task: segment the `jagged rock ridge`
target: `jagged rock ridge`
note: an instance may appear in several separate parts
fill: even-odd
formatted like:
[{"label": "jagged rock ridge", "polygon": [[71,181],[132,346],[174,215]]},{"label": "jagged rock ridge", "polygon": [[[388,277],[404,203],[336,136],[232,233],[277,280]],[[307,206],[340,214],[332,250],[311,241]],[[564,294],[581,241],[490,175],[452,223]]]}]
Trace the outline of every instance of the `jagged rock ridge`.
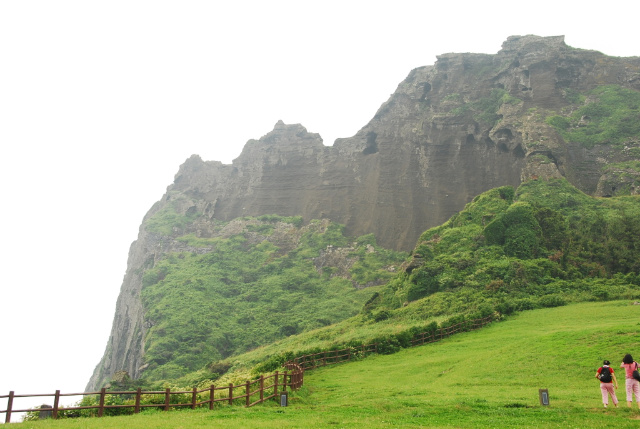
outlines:
[{"label": "jagged rock ridge", "polygon": [[[572,107],[569,94],[586,92],[600,85],[617,85],[640,92],[640,58],[613,58],[594,51],[578,50],[565,45],[564,37],[510,36],[497,54],[443,54],[434,65],[414,69],[368,123],[352,138],[338,139],[332,147],[324,146],[321,137],[298,125],[276,124],[275,129],[258,140],[250,140],[230,166],[193,155],[180,168],[166,194],[147,214],[146,220],[170,204],[181,214],[200,214],[189,230],[201,238],[211,236],[215,221],[273,213],[286,216],[300,215],[306,220],[327,218],[345,225],[347,234],[356,236],[374,232],[380,245],[394,249],[411,250],[422,231],[445,221],[478,194],[498,186],[515,185],[534,177],[566,177],[578,188],[591,195],[605,195],[616,186],[617,176],[602,173],[604,165],[637,159],[638,140],[631,140],[622,148],[605,144],[588,148],[576,142],[566,142],[544,118]],[[134,378],[140,376],[144,363],[144,319],[139,297],[141,272],[173,247],[173,239],[149,233],[143,226],[129,253],[128,266],[116,310],[112,332],[104,357],[88,385],[91,390],[116,370],[126,369]]]}]

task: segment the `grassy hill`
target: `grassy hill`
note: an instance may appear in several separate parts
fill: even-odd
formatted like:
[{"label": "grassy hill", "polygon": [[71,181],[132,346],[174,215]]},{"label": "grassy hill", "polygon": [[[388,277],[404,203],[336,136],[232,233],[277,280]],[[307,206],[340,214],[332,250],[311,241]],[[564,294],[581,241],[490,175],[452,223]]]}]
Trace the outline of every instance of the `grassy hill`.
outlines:
[{"label": "grassy hill", "polygon": [[[628,301],[582,303],[519,313],[481,330],[457,335],[437,343],[403,350],[392,355],[375,355],[359,361],[307,372],[304,387],[292,397],[288,408],[267,404],[248,409],[240,407],[222,407],[213,411],[148,412],[135,416],[22,423],[16,428],[176,428],[222,426],[226,428],[300,428],[353,427],[381,428],[392,427],[469,428],[488,427],[510,428],[533,427],[558,428],[600,428],[604,427],[637,428],[640,421],[640,410],[626,408],[623,386],[618,391],[621,409],[602,408],[598,383],[593,376],[604,358],[611,360],[616,369],[624,353],[640,356],[640,307]],[[539,406],[538,388],[549,388],[550,407]]]},{"label": "grassy hill", "polygon": [[[243,232],[224,239],[198,239],[186,236],[192,245],[215,246],[216,252],[172,254],[146,273],[142,296],[149,320],[154,323],[147,336],[146,360],[150,365],[144,375],[147,383],[186,386],[243,382],[247,377],[273,370],[291,355],[371,342],[385,342],[392,352],[402,348],[407,337],[434,327],[494,314],[500,317],[519,311],[560,306],[574,302],[640,299],[640,197],[593,198],[579,191],[565,180],[532,180],[515,189],[506,186],[482,193],[445,224],[424,232],[411,256],[395,273],[384,268],[401,262],[406,256],[376,247],[374,237],[345,238],[339,225],[319,221],[301,228],[290,219],[275,216],[244,220]],[[356,262],[347,270],[328,263],[319,271],[318,260],[343,248],[346,258]],[[353,287],[354,282],[361,284],[374,280],[387,284],[362,289]],[[233,314],[215,318],[212,330],[211,314]],[[292,247],[289,239],[294,232],[298,237]]]}]

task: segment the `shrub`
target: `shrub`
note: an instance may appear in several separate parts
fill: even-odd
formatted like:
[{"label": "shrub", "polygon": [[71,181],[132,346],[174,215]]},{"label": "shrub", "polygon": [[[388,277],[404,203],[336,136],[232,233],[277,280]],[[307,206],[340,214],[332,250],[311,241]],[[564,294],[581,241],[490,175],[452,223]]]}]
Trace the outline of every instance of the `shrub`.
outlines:
[{"label": "shrub", "polygon": [[508,300],[506,300],[501,302],[496,305],[496,310],[500,313],[505,315],[509,315],[516,311],[517,307],[516,303],[512,301]]},{"label": "shrub", "polygon": [[483,231],[486,241],[488,245],[503,245],[505,238],[505,225],[500,216],[499,217],[490,222],[484,229]]},{"label": "shrub", "polygon": [[274,371],[283,366],[285,363],[294,359],[294,353],[290,351],[271,356],[269,359],[259,364],[253,368],[251,372],[253,376]]},{"label": "shrub", "polygon": [[514,198],[515,192],[514,188],[510,186],[505,186],[498,188],[498,192],[501,198],[509,203],[512,203]]},{"label": "shrub", "polygon": [[212,373],[217,375],[218,377],[225,374],[232,366],[231,364],[225,362],[215,361],[207,365],[207,370],[208,370]]},{"label": "shrub", "polygon": [[551,295],[546,295],[539,298],[538,300],[540,307],[555,307],[562,306],[566,305],[566,301],[564,297],[558,294],[549,294]]},{"label": "shrub", "polygon": [[505,243],[504,250],[507,255],[522,259],[529,259],[535,257],[538,252],[538,240],[535,232],[524,226],[515,226],[508,229],[505,235]]},{"label": "shrub", "polygon": [[385,310],[382,310],[373,314],[373,318],[376,322],[380,322],[388,319],[391,317],[391,313],[389,311]]},{"label": "shrub", "polygon": [[429,275],[423,272],[419,272],[420,276],[415,281],[417,282],[410,285],[407,293],[407,297],[408,301],[414,301],[432,294],[439,290],[439,284],[437,278],[428,276]]},{"label": "shrub", "polygon": [[519,311],[532,310],[536,308],[536,304],[532,299],[528,298],[524,298],[522,299],[516,300],[515,305],[516,303],[516,310]]},{"label": "shrub", "polygon": [[399,340],[394,336],[386,336],[388,337],[377,338],[372,342],[377,343],[377,347],[378,353],[383,354],[392,354],[398,352],[402,347]]}]

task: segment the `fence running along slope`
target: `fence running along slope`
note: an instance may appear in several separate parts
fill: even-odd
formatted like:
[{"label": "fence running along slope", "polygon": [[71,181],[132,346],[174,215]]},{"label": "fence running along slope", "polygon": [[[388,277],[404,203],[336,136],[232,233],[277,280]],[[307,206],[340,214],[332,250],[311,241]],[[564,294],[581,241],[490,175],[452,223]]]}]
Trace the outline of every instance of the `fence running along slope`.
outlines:
[{"label": "fence running along slope", "polygon": [[[25,412],[51,412],[51,418],[58,419],[61,413],[67,413],[78,410],[95,409],[97,418],[105,415],[105,410],[120,408],[132,408],[134,413],[138,413],[144,408],[154,407],[165,411],[179,407],[188,407],[193,408],[207,406],[213,411],[215,403],[232,405],[242,400],[247,408],[274,398],[278,399],[279,393],[286,392],[287,386],[292,390],[298,390],[304,383],[304,371],[324,366],[345,362],[379,352],[379,343],[325,351],[299,356],[283,365],[287,370],[282,373],[278,371],[268,376],[261,375],[258,379],[237,385],[217,386],[213,385],[204,389],[194,389],[186,391],[172,391],[168,389],[161,391],[143,391],[139,388],[135,391],[108,391],[104,387],[98,392],[62,393],[58,390],[52,394],[39,394],[17,395],[12,391],[7,395],[0,395],[0,399],[7,399],[7,409],[0,410],[0,414],[5,413],[5,423],[10,423],[12,413]],[[457,333],[482,328],[493,321],[493,315],[484,318],[467,321],[415,335],[410,342],[411,347],[435,342]],[[53,397],[54,406],[42,408],[13,409],[14,398],[30,398],[32,397]],[[62,407],[59,404],[60,398],[71,396],[90,396],[98,395],[98,405]],[[125,395],[134,400],[133,404],[108,404],[107,399],[110,395],[117,396]],[[142,403],[142,395],[155,395],[162,398],[162,402],[154,403]],[[190,395],[191,400],[172,403],[171,397],[177,395]]]},{"label": "fence running along slope", "polygon": [[[363,357],[369,354],[379,353],[379,343],[374,343],[355,347],[349,347],[342,349],[323,351],[317,353],[304,355],[295,358],[290,362],[298,365],[304,370],[309,370],[328,365],[349,361],[356,357]],[[414,347],[435,342],[457,333],[480,329],[493,321],[493,316],[491,315],[486,317],[478,319],[463,321],[453,325],[417,334],[410,341],[410,347]]]},{"label": "fence running along slope", "polygon": [[[105,410],[120,408],[131,408],[134,413],[138,413],[144,408],[154,407],[166,411],[178,407],[189,407],[193,409],[206,405],[213,411],[215,402],[233,405],[241,400],[247,408],[276,397],[282,392],[286,392],[288,387],[293,390],[300,388],[303,382],[303,369],[295,364],[289,362],[286,366],[289,371],[281,373],[276,370],[274,374],[267,376],[262,375],[258,379],[237,385],[217,386],[213,385],[204,389],[194,389],[186,391],[173,391],[168,388],[161,391],[144,391],[139,388],[135,391],[108,391],[104,388],[97,392],[69,393],[62,393],[58,390],[52,394],[39,394],[17,395],[12,391],[7,395],[1,395],[0,399],[7,398],[7,409],[0,412],[6,414],[4,423],[10,423],[12,413],[25,412],[49,412],[52,418],[57,419],[63,413],[68,416],[69,412],[93,409],[97,410],[95,416],[100,417],[105,416]],[[19,409],[13,409],[14,398],[30,398],[32,397],[53,397],[54,406],[37,408]],[[98,405],[60,407],[59,403],[61,398],[76,396],[98,396]],[[112,396],[128,397],[136,400],[131,404],[108,404],[108,399]],[[162,402],[152,403],[141,403],[144,395],[153,395],[157,399],[162,399]],[[190,395],[190,401],[171,401],[178,395]]]}]

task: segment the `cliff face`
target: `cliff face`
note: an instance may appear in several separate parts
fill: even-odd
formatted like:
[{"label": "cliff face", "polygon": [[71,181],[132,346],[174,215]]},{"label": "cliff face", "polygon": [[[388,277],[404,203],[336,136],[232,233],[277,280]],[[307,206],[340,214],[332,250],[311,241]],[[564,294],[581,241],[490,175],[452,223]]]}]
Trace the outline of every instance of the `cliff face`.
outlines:
[{"label": "cliff face", "polygon": [[[170,190],[179,192],[193,200],[193,208],[209,219],[229,220],[239,216],[264,214],[301,215],[307,220],[326,217],[346,225],[348,234],[356,235],[374,232],[380,244],[390,248],[410,250],[421,232],[446,220],[479,193],[497,186],[514,185],[534,176],[564,176],[586,193],[595,194],[605,165],[635,157],[622,150],[603,145],[587,149],[578,143],[566,142],[543,119],[549,114],[569,107],[567,92],[582,93],[600,85],[616,84],[640,91],[640,59],[611,58],[597,52],[576,50],[565,45],[562,37],[545,38],[527,36],[509,38],[497,55],[469,54],[448,54],[439,56],[436,65],[414,69],[367,125],[351,138],[337,140],[332,147],[324,146],[318,134],[309,133],[300,125],[276,124],[274,130],[258,140],[249,140],[240,156],[230,165],[201,161],[196,155],[182,165]],[[491,100],[496,91],[509,97],[508,101]]]},{"label": "cliff face", "polygon": [[276,124],[275,129],[258,140],[250,140],[231,165],[202,160],[195,154],[181,166],[166,194],[148,213],[145,221],[169,205],[181,215],[199,215],[187,229],[164,236],[148,232],[143,225],[138,238],[131,246],[128,268],[117,305],[112,333],[104,356],[88,385],[90,391],[110,375],[123,368],[136,378],[144,368],[145,317],[139,298],[142,273],[167,252],[179,245],[171,238],[188,231],[200,237],[212,237],[216,221],[228,221],[238,217],[271,214],[302,217],[306,220],[326,218],[345,225],[347,234],[357,236],[373,232],[381,246],[402,250],[411,250],[422,232],[447,220],[475,196],[491,188],[506,185],[518,186],[522,181],[537,177],[564,177],[587,194],[606,196],[621,182],[636,194],[634,170],[622,176],[602,171],[608,165],[638,159],[639,139],[630,139],[623,145],[598,144],[589,146],[566,140],[545,119],[551,115],[575,111],[574,94],[585,94],[599,86],[614,85],[640,92],[640,58],[613,58],[594,51],[577,50],[565,45],[563,37],[510,36],[497,54],[447,54],[439,56],[435,65],[414,69],[367,125],[351,138],[338,139],[332,147],[324,146],[321,137],[298,125]]}]

